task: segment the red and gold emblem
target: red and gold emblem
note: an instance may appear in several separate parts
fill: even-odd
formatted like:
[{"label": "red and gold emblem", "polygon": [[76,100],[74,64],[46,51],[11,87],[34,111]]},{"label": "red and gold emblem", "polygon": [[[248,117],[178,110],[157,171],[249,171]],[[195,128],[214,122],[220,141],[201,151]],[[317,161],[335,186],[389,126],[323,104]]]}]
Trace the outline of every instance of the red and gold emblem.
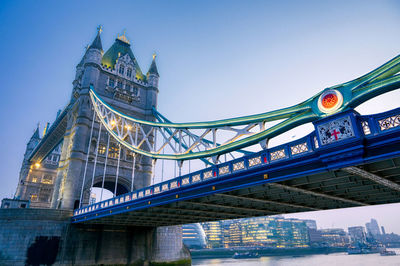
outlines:
[{"label": "red and gold emblem", "polygon": [[318,100],[318,107],[321,112],[326,113],[331,113],[339,109],[342,105],[343,101],[343,97],[341,93],[339,91],[330,89],[332,90],[328,90],[321,94],[321,95]]}]

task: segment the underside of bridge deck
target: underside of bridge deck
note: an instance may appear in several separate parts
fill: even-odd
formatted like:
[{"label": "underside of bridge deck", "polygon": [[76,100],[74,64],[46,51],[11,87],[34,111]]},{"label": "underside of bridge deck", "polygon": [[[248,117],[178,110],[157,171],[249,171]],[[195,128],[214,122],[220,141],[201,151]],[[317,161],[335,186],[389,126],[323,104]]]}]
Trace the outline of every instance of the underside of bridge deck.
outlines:
[{"label": "underside of bridge deck", "polygon": [[[219,220],[302,212],[374,205],[400,202],[400,157],[376,162],[303,176],[283,181],[270,183],[266,182],[260,185],[248,187],[201,196],[157,206],[151,206],[138,210],[111,215],[85,221],[85,223],[102,224],[115,224],[139,226],[165,226]],[[215,191],[215,185],[210,184],[210,189]]]}]

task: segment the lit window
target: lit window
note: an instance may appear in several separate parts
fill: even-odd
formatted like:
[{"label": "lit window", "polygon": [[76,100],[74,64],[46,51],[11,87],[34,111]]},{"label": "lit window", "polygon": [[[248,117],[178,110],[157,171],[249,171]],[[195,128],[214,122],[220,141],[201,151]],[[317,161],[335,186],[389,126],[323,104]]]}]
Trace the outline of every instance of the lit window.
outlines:
[{"label": "lit window", "polygon": [[133,161],[134,153],[133,152],[128,150],[126,154],[126,160],[129,161]]},{"label": "lit window", "polygon": [[108,84],[110,87],[114,87],[115,86],[115,82],[114,79],[110,78],[109,79]]},{"label": "lit window", "polygon": [[102,154],[101,155],[105,154],[106,150],[106,146],[104,144],[100,143],[98,149],[98,154]]},{"label": "lit window", "polygon": [[111,158],[118,158],[119,154],[119,146],[118,148],[117,144],[114,144],[114,143],[110,145],[109,150],[108,156]]},{"label": "lit window", "polygon": [[47,184],[52,184],[53,179],[52,176],[48,175],[45,175],[42,180],[42,183]]},{"label": "lit window", "polygon": [[36,177],[32,177],[32,182],[37,183],[38,182],[38,178]]},{"label": "lit window", "polygon": [[119,70],[119,74],[123,74],[122,75],[124,74],[124,69],[125,71],[124,65],[120,65]]},{"label": "lit window", "polygon": [[133,69],[129,68],[127,70],[127,76],[130,78],[132,74],[132,70]]},{"label": "lit window", "polygon": [[32,194],[31,197],[31,201],[37,201],[37,197],[38,198],[36,194]]}]

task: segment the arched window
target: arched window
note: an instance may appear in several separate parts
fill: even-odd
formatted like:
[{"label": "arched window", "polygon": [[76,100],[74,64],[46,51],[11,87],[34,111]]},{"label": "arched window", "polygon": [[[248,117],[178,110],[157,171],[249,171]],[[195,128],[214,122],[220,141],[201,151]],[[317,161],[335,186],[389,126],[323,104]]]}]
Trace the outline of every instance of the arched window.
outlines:
[{"label": "arched window", "polygon": [[90,153],[93,154],[95,153],[97,145],[97,143],[95,139],[94,138],[91,142],[90,149]]},{"label": "arched window", "polygon": [[115,143],[111,143],[109,149],[108,157],[113,158],[118,158],[119,154],[119,148],[117,144]]},{"label": "arched window", "polygon": [[114,88],[115,84],[115,80],[111,78],[109,78],[108,85],[113,88]]},{"label": "arched window", "polygon": [[99,155],[104,155],[106,151],[106,145],[103,143],[99,143],[98,152]]},{"label": "arched window", "polygon": [[127,71],[127,75],[130,79],[131,78],[132,72],[132,68],[128,68]]},{"label": "arched window", "polygon": [[119,70],[119,74],[123,75],[125,70],[125,69],[124,65],[120,65]]},{"label": "arched window", "polygon": [[48,175],[45,175],[42,180],[42,183],[47,184],[51,184],[53,183],[53,179],[52,176]]}]

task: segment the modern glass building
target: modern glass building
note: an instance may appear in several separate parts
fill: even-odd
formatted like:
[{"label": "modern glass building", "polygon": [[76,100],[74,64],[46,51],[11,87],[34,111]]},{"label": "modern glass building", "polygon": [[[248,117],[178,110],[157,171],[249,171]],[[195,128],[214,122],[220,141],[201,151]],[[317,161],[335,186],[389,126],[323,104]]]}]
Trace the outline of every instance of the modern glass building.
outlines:
[{"label": "modern glass building", "polygon": [[194,224],[190,224],[184,225],[182,227],[182,234],[183,242],[188,248],[193,249],[202,249],[206,247],[206,237],[202,226],[198,223]]},{"label": "modern glass building", "polygon": [[356,243],[365,243],[366,241],[366,235],[365,230],[363,226],[357,226],[353,227],[349,227],[348,230],[349,235],[351,240],[351,242]]},{"label": "modern glass building", "polygon": [[218,248],[223,246],[223,240],[222,227],[221,225],[222,221],[218,221],[214,222],[211,222],[201,223],[202,226],[206,236],[207,243],[207,247],[210,248]]},{"label": "modern glass building", "polygon": [[296,219],[287,219],[280,217],[256,217],[254,218],[250,218],[202,223],[207,241],[207,247],[213,248],[253,247],[276,247],[280,248],[295,247],[309,247],[309,239],[308,228],[305,221]]}]

